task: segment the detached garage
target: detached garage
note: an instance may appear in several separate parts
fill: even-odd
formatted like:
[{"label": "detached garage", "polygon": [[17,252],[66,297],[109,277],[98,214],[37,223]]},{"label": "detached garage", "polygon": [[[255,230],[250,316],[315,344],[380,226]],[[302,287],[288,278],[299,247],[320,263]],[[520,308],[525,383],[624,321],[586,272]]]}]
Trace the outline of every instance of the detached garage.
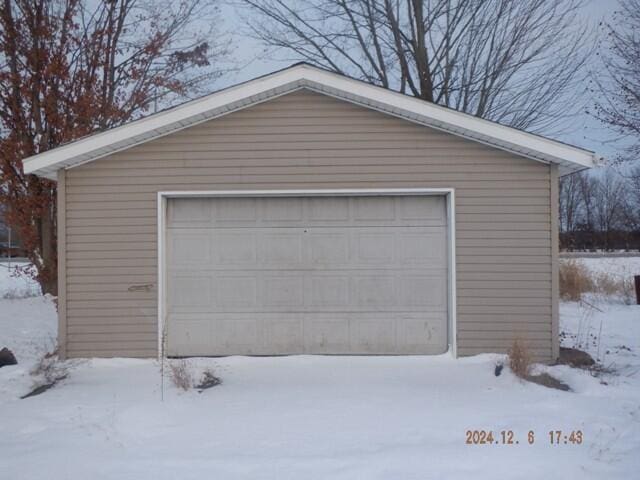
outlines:
[{"label": "detached garage", "polygon": [[24,160],[25,171],[58,181],[59,343],[66,357],[324,354],[470,354],[505,351],[516,337],[526,341],[538,359],[549,361],[558,356],[557,241],[558,176],[593,166],[593,153],[503,126],[306,65],[300,64]]}]

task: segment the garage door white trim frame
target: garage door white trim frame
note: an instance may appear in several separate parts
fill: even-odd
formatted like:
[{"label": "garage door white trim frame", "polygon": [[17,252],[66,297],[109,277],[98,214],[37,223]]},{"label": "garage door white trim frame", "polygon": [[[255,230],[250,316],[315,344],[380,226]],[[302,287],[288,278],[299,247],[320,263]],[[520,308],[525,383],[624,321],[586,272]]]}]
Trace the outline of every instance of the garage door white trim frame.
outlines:
[{"label": "garage door white trim frame", "polygon": [[157,306],[158,322],[158,358],[163,359],[165,345],[164,330],[166,314],[166,240],[166,224],[167,200],[173,198],[222,197],[295,197],[340,196],[371,196],[388,195],[397,196],[420,195],[431,196],[436,195],[445,196],[446,200],[448,249],[447,248],[448,286],[448,338],[449,352],[457,358],[456,329],[456,303],[455,214],[455,190],[451,188],[395,188],[391,189],[317,189],[265,190],[230,190],[196,191],[166,191],[157,193],[157,266],[158,270],[157,277],[158,302]]}]

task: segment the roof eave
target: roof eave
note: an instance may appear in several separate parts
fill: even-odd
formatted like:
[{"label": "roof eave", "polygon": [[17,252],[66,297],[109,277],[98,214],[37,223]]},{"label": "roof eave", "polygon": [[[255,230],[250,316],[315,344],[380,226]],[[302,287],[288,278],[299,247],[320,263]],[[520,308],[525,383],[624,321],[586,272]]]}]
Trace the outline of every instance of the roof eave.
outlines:
[{"label": "roof eave", "polygon": [[414,122],[479,142],[539,161],[559,164],[561,175],[595,166],[595,153],[521,131],[426,102],[419,101],[415,98],[304,64],[300,64],[284,70],[247,82],[110,130],[87,137],[24,160],[24,171],[55,180],[59,168],[71,168],[194,125],[273,98],[301,88],[307,88]]}]

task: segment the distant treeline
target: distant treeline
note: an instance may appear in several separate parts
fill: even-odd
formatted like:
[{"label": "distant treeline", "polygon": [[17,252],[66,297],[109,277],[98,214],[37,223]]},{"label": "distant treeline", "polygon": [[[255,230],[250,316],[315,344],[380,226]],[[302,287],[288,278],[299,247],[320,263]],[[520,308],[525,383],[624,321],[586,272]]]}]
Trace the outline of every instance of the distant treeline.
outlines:
[{"label": "distant treeline", "polygon": [[633,169],[628,175],[622,175],[610,167],[594,174],[582,172],[562,177],[559,191],[560,209],[559,225],[560,229],[560,248],[564,250],[593,251],[598,250],[640,250],[640,168]]},{"label": "distant treeline", "polygon": [[561,250],[570,251],[594,251],[607,250],[640,251],[640,230],[632,231],[619,230],[607,232],[581,231],[580,230],[569,232],[560,232],[560,246]]}]

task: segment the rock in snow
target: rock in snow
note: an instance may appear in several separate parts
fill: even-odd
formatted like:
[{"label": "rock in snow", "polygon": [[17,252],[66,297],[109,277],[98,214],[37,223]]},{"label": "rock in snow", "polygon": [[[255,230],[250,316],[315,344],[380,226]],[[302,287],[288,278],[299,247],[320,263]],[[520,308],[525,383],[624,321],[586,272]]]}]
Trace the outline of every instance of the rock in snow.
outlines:
[{"label": "rock in snow", "polygon": [[0,350],[0,367],[11,365],[15,365],[18,363],[17,360],[14,355],[9,349],[5,347]]}]

